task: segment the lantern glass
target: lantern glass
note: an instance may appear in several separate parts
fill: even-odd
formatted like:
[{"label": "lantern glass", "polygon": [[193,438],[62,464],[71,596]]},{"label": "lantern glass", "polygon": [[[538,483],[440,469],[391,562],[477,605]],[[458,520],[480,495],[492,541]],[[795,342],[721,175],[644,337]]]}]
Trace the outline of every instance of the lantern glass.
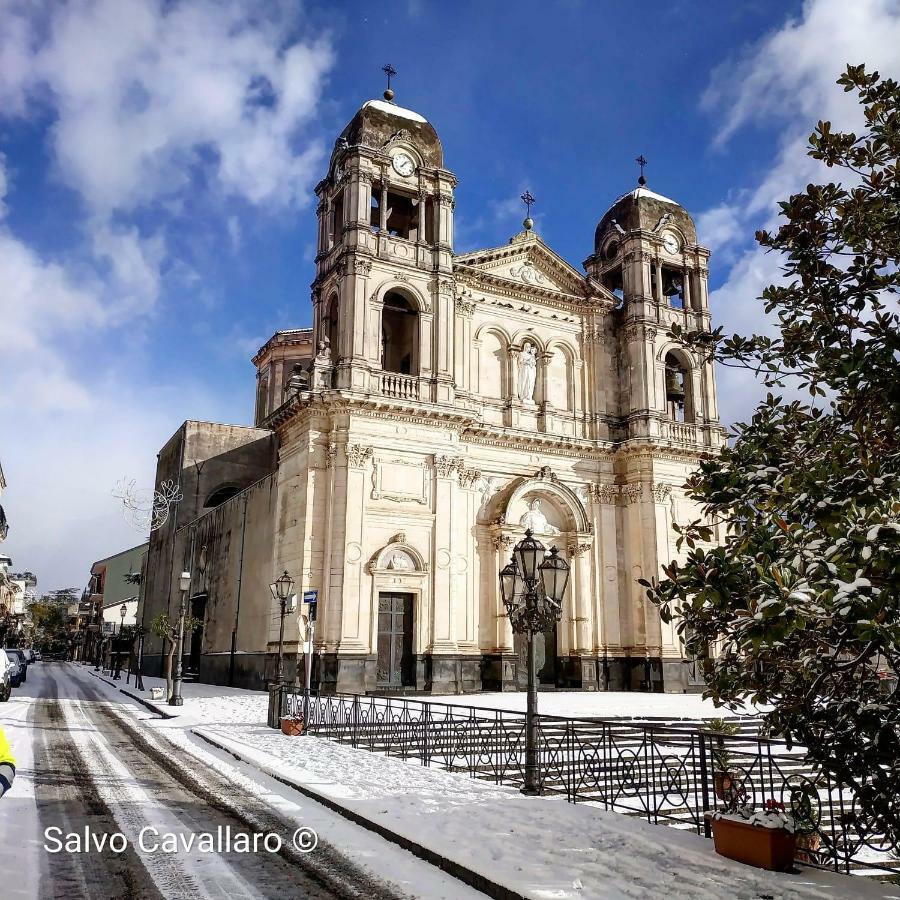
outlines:
[{"label": "lantern glass", "polygon": [[513,560],[504,567],[500,572],[500,584],[501,594],[504,604],[508,605],[512,604],[516,593],[515,587],[517,579],[519,575],[515,561]]},{"label": "lantern glass", "polygon": [[282,575],[271,584],[270,588],[273,598],[282,601],[286,601],[292,593],[295,582],[287,571],[285,570]]},{"label": "lantern glass", "polygon": [[545,547],[540,541],[533,537],[533,532],[529,528],[524,539],[517,544],[514,550],[513,555],[522,577],[526,583],[535,581],[538,573],[538,568],[542,563],[545,552]]},{"label": "lantern glass", "polygon": [[124,602],[120,607],[120,615],[123,621],[127,614],[127,606]]},{"label": "lantern glass", "polygon": [[540,575],[546,596],[558,605],[561,603],[566,590],[570,572],[570,568],[566,561],[558,555],[557,547],[552,547],[549,554],[539,566]]},{"label": "lantern glass", "polygon": [[189,589],[191,580],[191,576],[189,572],[183,571],[180,577],[180,588],[183,592]]}]

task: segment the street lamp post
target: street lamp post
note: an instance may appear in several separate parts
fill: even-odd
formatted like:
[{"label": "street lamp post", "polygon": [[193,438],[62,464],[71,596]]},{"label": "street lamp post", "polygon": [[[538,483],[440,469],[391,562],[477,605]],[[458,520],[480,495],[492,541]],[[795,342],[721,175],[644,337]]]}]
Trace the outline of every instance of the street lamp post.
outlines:
[{"label": "street lamp post", "polygon": [[124,623],[127,613],[127,607],[126,603],[122,603],[119,609],[120,617],[120,626],[118,634],[118,641],[117,641],[115,669],[113,676],[113,680],[119,680],[121,672],[121,650],[122,632],[124,628]]},{"label": "street lamp post", "polygon": [[295,582],[286,569],[281,576],[270,585],[270,590],[274,599],[280,603],[280,622],[277,675],[277,681],[280,686],[284,683],[283,662],[283,649],[284,621],[287,610],[287,604],[292,595]]},{"label": "street lamp post", "polygon": [[177,637],[176,666],[173,684],[172,696],[169,701],[169,705],[176,706],[183,706],[182,687],[182,666],[184,625],[186,610],[186,597],[191,581],[191,574],[187,571],[182,571],[179,581],[180,593],[180,601]]},{"label": "street lamp post", "polygon": [[527,530],[525,538],[514,547],[511,562],[500,571],[501,594],[514,632],[527,635],[527,672],[528,680],[525,743],[525,775],[522,793],[532,795],[541,793],[536,741],[537,694],[537,679],[534,634],[544,632],[560,620],[562,602],[568,582],[570,567],[558,553],[557,547],[552,547],[547,556],[543,544],[534,537],[531,530]]}]

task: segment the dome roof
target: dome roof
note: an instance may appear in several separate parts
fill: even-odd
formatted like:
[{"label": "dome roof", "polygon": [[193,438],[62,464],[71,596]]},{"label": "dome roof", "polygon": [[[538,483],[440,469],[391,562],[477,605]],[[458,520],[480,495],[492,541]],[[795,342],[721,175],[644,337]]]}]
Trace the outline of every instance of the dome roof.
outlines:
[{"label": "dome roof", "polygon": [[637,230],[653,231],[657,227],[664,216],[668,216],[671,224],[681,231],[687,244],[696,244],[696,229],[690,216],[684,208],[675,201],[652,191],[642,185],[619,197],[605,213],[598,224],[595,235],[595,252],[600,252],[600,246],[614,221],[625,232]]},{"label": "dome roof", "polygon": [[344,141],[351,146],[360,144],[375,148],[381,148],[399,131],[407,131],[407,139],[421,154],[425,164],[430,167],[443,167],[443,153],[441,143],[433,126],[420,114],[385,100],[368,100],[359,110],[341,133],[337,143]]}]

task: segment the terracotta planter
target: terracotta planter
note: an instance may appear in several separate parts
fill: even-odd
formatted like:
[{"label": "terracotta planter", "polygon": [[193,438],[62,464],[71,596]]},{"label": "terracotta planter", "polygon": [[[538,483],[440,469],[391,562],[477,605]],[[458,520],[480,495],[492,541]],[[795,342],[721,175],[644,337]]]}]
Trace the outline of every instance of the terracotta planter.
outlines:
[{"label": "terracotta planter", "polygon": [[724,818],[714,818],[712,823],[715,848],[717,853],[733,860],[768,870],[783,872],[790,871],[793,867],[796,845],[796,836],[781,828],[773,829]]},{"label": "terracotta planter", "polygon": [[283,718],[281,721],[281,727],[282,733],[288,736],[299,736],[303,733],[305,721],[301,718],[292,719],[288,718]]}]

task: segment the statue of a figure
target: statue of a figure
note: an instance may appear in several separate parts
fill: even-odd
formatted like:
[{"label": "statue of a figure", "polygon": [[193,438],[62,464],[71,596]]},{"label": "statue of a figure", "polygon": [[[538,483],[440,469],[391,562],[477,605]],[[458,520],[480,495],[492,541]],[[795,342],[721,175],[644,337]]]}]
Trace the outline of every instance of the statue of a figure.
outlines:
[{"label": "statue of a figure", "polygon": [[522,516],[519,523],[522,528],[529,530],[538,535],[556,535],[560,534],[559,529],[549,523],[546,517],[541,511],[541,501],[538,497],[530,501],[529,510]]},{"label": "statue of a figure", "polygon": [[537,358],[537,352],[535,346],[529,342],[525,342],[522,349],[518,354],[518,397],[524,404],[534,404],[533,396],[536,382]]},{"label": "statue of a figure", "polygon": [[392,570],[410,570],[412,567],[410,559],[406,554],[399,552],[393,552],[387,564],[387,569]]}]

